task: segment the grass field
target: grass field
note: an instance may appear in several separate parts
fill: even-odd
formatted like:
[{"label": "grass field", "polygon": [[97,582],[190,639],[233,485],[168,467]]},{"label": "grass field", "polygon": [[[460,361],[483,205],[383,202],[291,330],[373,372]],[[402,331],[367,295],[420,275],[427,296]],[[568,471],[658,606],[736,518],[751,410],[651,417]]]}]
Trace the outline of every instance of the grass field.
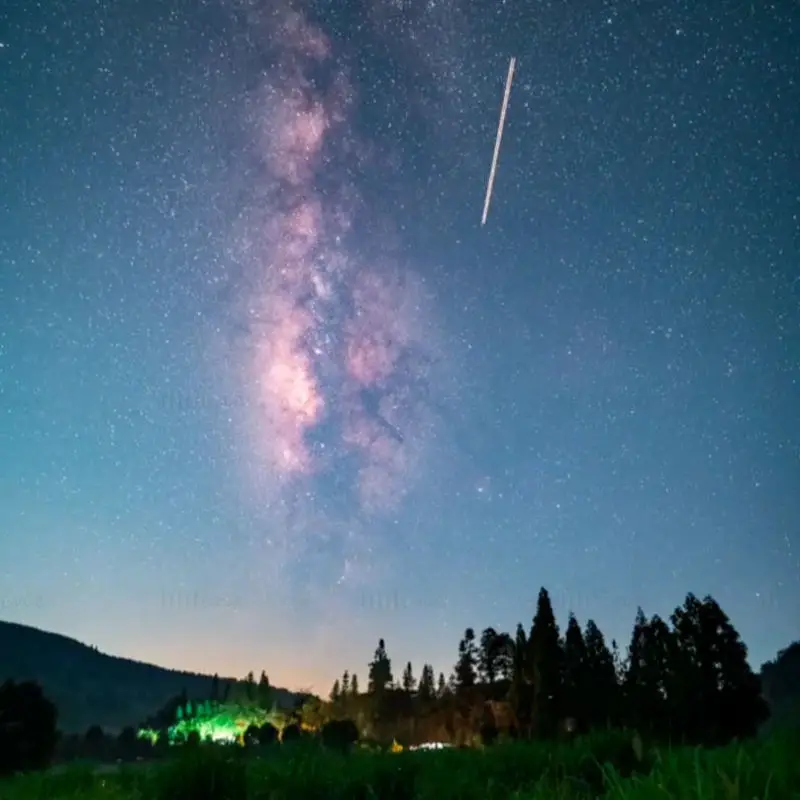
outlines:
[{"label": "grass field", "polygon": [[64,771],[18,776],[0,784],[0,799],[5,800],[241,800],[506,800],[613,798],[620,800],[773,800],[800,800],[800,738],[795,734],[774,734],[767,738],[711,751],[686,748],[634,752],[629,735],[602,735],[567,744],[503,744],[487,750],[453,750],[392,754],[357,752],[344,756],[304,744],[276,750],[256,758],[236,748],[201,747],[193,751],[188,749],[165,762],[121,767],[118,771],[98,773],[91,766],[73,767]]}]

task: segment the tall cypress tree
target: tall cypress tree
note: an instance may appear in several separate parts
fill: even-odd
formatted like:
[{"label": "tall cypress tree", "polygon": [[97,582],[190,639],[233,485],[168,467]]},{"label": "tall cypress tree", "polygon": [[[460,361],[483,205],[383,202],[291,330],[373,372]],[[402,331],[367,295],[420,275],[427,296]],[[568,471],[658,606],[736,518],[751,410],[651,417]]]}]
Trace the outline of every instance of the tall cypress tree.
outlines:
[{"label": "tall cypress tree", "polygon": [[642,607],[638,608],[628,649],[623,685],[623,692],[625,707],[625,717],[628,724],[638,729],[644,729],[648,724],[645,706],[648,696],[646,681],[647,674],[648,622]]},{"label": "tall cypress tree", "polygon": [[564,641],[564,667],[563,700],[562,711],[565,717],[572,718],[575,722],[578,731],[583,731],[587,728],[588,722],[587,713],[590,697],[588,692],[587,655],[583,632],[574,614],[570,613]]},{"label": "tall cypress tree", "polygon": [[595,729],[602,728],[621,722],[620,705],[620,690],[614,656],[606,644],[603,634],[591,618],[586,625],[584,637],[586,664],[586,689],[585,693],[586,707],[585,717],[588,727]]},{"label": "tall cypress tree", "polygon": [[513,643],[512,670],[511,683],[509,691],[509,700],[520,728],[520,733],[527,735],[531,729],[532,695],[529,679],[529,642],[522,624],[518,623]]},{"label": "tall cypress tree", "polygon": [[708,744],[723,744],[734,738],[754,735],[760,725],[768,718],[769,709],[762,696],[760,682],[747,662],[747,650],[726,614],[712,597],[708,596],[702,601],[692,594],[688,594],[682,607],[677,608],[672,617],[681,669],[679,691],[681,717],[685,720],[685,735],[690,741]]},{"label": "tall cypress tree", "polygon": [[429,664],[425,664],[422,669],[417,692],[418,697],[423,704],[430,703],[435,697],[436,691],[433,667]]},{"label": "tall cypress tree", "polygon": [[628,660],[623,689],[628,723],[640,730],[661,736],[667,732],[669,720],[667,698],[670,681],[672,642],[672,632],[660,617],[654,616],[649,621],[639,607],[628,652]]},{"label": "tall cypress tree", "polygon": [[538,736],[551,737],[557,733],[559,721],[561,716],[563,669],[564,656],[558,628],[549,595],[543,586],[539,593],[536,612],[529,637],[529,676],[533,689],[532,721],[534,729]]}]

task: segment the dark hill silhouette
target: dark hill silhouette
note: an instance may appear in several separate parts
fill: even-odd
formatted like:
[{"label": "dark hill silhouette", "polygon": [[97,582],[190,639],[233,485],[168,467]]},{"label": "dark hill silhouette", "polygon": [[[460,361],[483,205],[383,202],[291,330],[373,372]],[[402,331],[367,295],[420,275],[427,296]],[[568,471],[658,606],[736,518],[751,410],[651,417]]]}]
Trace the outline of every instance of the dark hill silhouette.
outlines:
[{"label": "dark hill silhouette", "polygon": [[[118,731],[129,725],[137,725],[160,709],[167,701],[184,691],[190,698],[205,699],[210,696],[212,676],[173,670],[125,658],[105,654],[72,638],[21,624],[0,621],[0,683],[7,679],[35,681],[41,685],[46,696],[56,704],[59,713],[58,726],[64,733],[84,733],[91,725],[98,725],[109,732]],[[281,707],[293,705],[298,695],[284,689],[274,688],[274,701]],[[220,690],[236,681],[230,678],[219,678]]]},{"label": "dark hill silhouette", "polygon": [[800,728],[800,641],[796,641],[778,653],[775,659],[764,664],[761,668],[761,679],[763,692],[772,710],[771,725],[787,725]]}]

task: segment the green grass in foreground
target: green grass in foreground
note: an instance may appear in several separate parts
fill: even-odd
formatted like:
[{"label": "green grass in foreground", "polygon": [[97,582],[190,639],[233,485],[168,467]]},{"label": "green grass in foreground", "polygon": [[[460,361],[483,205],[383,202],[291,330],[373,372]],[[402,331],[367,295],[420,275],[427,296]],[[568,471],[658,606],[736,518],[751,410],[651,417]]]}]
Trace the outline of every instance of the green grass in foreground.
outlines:
[{"label": "green grass in foreground", "polygon": [[95,775],[89,767],[74,767],[61,774],[31,774],[0,783],[1,800],[277,800],[533,800],[606,798],[620,800],[773,800],[800,800],[800,737],[786,734],[711,751],[683,748],[646,753],[640,762],[634,755],[629,736],[616,734],[589,738],[568,745],[508,744],[484,751],[456,750],[395,754],[354,753],[342,756],[302,744],[255,759],[235,749],[203,748],[184,751],[167,762],[124,767],[114,774]]}]

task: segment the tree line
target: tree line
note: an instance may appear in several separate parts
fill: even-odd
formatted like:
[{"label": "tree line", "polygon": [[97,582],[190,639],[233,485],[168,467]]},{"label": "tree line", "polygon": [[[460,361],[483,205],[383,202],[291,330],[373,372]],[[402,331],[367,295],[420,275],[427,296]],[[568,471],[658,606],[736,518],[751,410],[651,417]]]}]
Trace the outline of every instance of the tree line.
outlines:
[{"label": "tree line", "polygon": [[[454,666],[448,677],[424,663],[418,677],[408,661],[396,676],[385,640],[381,639],[368,666],[364,691],[356,673],[345,672],[334,684],[327,701],[308,694],[298,696],[294,705],[269,716],[272,721],[246,729],[241,743],[261,746],[315,735],[325,744],[350,746],[356,739],[377,744],[412,745],[435,741],[456,745],[491,744],[500,738],[545,740],[605,729],[629,729],[656,741],[714,746],[753,735],[771,713],[766,699],[797,704],[797,677],[800,673],[800,643],[793,644],[762,668],[765,686],[748,664],[746,647],[725,612],[713,598],[688,595],[667,620],[638,611],[624,658],[614,642],[608,643],[594,620],[581,625],[571,613],[563,634],[557,624],[548,592],[542,587],[529,629],[519,623],[513,634],[488,627],[479,634],[469,627],[458,645]],[[93,725],[83,737],[61,737],[57,730],[57,709],[36,683],[7,681],[0,686],[0,774],[44,766],[52,761],[58,744],[67,760],[69,747],[77,748],[72,758],[92,753],[97,757],[152,756],[166,753],[168,729],[181,719],[207,718],[221,709],[252,708],[275,711],[272,688],[264,671],[257,682],[253,673],[234,683],[213,676],[204,697],[176,696],[140,725],[164,733],[153,747],[137,738],[136,728],[129,727],[114,740]]]},{"label": "tree line", "polygon": [[323,712],[334,717],[354,716],[362,727],[384,739],[391,728],[407,740],[419,739],[419,728],[438,731],[439,736],[462,744],[477,736],[485,740],[501,735],[517,738],[548,738],[606,728],[631,728],[657,739],[713,746],[754,734],[770,713],[762,694],[760,680],[748,664],[747,649],[726,613],[710,595],[701,600],[691,593],[667,620],[638,611],[625,658],[621,658],[615,641],[609,644],[593,619],[583,625],[570,613],[564,633],[558,628],[548,591],[542,587],[530,628],[518,624],[513,634],[486,627],[479,636],[469,627],[461,638],[452,674],[435,676],[431,664],[423,665],[417,678],[410,662],[395,675],[385,640],[381,639],[368,668],[366,698],[360,696],[357,676],[346,671],[334,684]]}]

